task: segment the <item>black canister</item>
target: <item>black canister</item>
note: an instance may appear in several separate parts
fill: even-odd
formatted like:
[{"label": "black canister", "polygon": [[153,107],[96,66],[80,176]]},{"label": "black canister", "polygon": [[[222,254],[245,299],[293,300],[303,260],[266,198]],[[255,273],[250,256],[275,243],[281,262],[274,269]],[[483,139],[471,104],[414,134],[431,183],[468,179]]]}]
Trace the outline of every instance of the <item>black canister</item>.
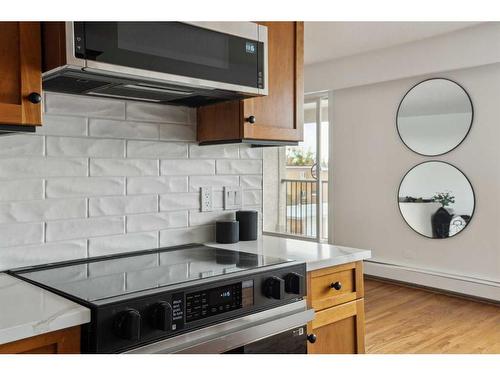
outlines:
[{"label": "black canister", "polygon": [[216,221],[216,243],[237,243],[239,240],[239,222],[234,220],[230,220],[226,221]]},{"label": "black canister", "polygon": [[241,210],[236,212],[236,220],[239,221],[239,240],[244,241],[249,241],[257,239],[258,227],[258,211],[252,210]]}]

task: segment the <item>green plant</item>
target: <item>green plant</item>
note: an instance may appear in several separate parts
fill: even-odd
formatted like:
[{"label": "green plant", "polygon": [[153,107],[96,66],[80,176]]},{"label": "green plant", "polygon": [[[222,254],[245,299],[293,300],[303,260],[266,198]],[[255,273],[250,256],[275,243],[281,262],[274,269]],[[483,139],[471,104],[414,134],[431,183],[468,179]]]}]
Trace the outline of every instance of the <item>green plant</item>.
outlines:
[{"label": "green plant", "polygon": [[451,192],[439,192],[441,193],[436,193],[432,198],[434,202],[438,202],[443,206],[441,207],[446,207],[450,205],[450,203],[455,203],[455,196],[451,195],[453,193]]},{"label": "green plant", "polygon": [[305,151],[300,147],[293,147],[287,148],[287,165],[292,166],[312,166],[315,162],[314,158],[314,154],[309,150]]}]

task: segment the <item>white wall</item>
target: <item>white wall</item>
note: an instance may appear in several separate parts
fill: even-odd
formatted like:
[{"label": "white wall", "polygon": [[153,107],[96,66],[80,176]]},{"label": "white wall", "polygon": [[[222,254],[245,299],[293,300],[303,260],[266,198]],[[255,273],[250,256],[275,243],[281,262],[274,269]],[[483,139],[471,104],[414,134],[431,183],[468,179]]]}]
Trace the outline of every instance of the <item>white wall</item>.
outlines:
[{"label": "white wall", "polygon": [[309,93],[339,89],[399,79],[414,76],[489,64],[500,61],[500,22],[490,22],[467,28],[458,31],[397,46],[329,61],[305,66],[305,92]]},{"label": "white wall", "polygon": [[[330,197],[333,214],[333,240],[335,244],[371,249],[375,264],[366,266],[367,273],[404,280],[500,300],[500,179],[500,105],[500,63],[477,67],[424,75],[373,84],[336,90],[330,95],[331,135],[331,176],[332,186]],[[470,95],[474,106],[474,121],[471,132],[461,145],[450,153],[434,159],[447,161],[461,169],[470,180],[476,195],[475,214],[468,227],[456,236],[446,239],[429,239],[419,235],[409,228],[400,215],[397,200],[398,186],[405,172],[418,163],[433,159],[415,154],[406,148],[399,138],[396,128],[395,117],[399,102],[407,90],[420,81],[432,77],[450,78],[462,85]],[[473,43],[483,43],[479,39],[465,48],[474,50]],[[426,57],[431,60],[435,57],[428,53]],[[395,271],[394,265],[401,266]]]},{"label": "white wall", "polygon": [[[47,94],[44,101],[45,109],[42,127],[34,134],[0,136],[0,270],[43,263],[193,242],[204,242],[213,240],[215,220],[232,216],[233,211],[222,211],[222,185],[240,185],[243,190],[243,206],[261,211],[262,202],[262,150],[239,145],[200,146],[196,145],[195,110],[182,107],[55,94]],[[214,186],[214,212],[199,212],[199,186]]]}]

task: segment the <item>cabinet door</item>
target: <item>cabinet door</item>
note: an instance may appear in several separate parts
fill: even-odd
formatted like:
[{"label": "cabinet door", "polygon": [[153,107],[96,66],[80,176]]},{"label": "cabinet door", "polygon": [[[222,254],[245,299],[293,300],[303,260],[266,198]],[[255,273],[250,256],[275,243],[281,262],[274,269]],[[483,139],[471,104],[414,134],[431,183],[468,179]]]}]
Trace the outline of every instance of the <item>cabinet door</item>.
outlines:
[{"label": "cabinet door", "polygon": [[0,345],[0,354],[76,354],[80,353],[80,346],[81,330],[80,326],[76,326],[43,334]]},{"label": "cabinet door", "polygon": [[303,94],[304,90],[303,79],[303,43],[304,33],[303,22],[258,22],[268,27],[268,96],[243,100],[243,115],[244,121],[253,115],[256,121],[252,124],[245,121],[243,127],[243,138],[250,139],[285,141],[301,141],[303,137]]},{"label": "cabinet door", "polygon": [[364,338],[365,334],[364,325],[364,299],[360,299],[355,301],[350,302],[317,312],[314,320],[308,325],[308,334],[312,333],[316,335],[316,343],[308,343],[308,354],[361,354],[365,352]]},{"label": "cabinet door", "polygon": [[41,125],[42,103],[36,99],[41,99],[41,88],[41,47],[40,22],[0,22],[0,125]]}]

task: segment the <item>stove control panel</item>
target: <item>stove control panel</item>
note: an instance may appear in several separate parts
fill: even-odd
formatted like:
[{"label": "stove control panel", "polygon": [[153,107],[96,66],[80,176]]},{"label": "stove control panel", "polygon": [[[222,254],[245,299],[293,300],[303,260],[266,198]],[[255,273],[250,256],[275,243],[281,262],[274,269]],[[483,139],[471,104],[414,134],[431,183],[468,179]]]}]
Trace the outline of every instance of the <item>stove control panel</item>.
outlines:
[{"label": "stove control panel", "polygon": [[[93,341],[83,342],[82,347],[83,352],[100,353],[117,353],[137,346],[167,338],[213,324],[283,305],[303,298],[306,290],[306,271],[305,264],[295,264],[269,270],[256,269],[254,273],[222,279],[207,279],[205,283],[148,294],[106,305],[96,311],[92,323],[85,327],[84,335],[91,337]],[[97,336],[88,334],[97,331]]]},{"label": "stove control panel", "polygon": [[198,291],[186,294],[186,321],[187,323],[231,311],[240,309],[245,307],[249,307],[253,305],[253,280],[248,280],[215,288]]}]

